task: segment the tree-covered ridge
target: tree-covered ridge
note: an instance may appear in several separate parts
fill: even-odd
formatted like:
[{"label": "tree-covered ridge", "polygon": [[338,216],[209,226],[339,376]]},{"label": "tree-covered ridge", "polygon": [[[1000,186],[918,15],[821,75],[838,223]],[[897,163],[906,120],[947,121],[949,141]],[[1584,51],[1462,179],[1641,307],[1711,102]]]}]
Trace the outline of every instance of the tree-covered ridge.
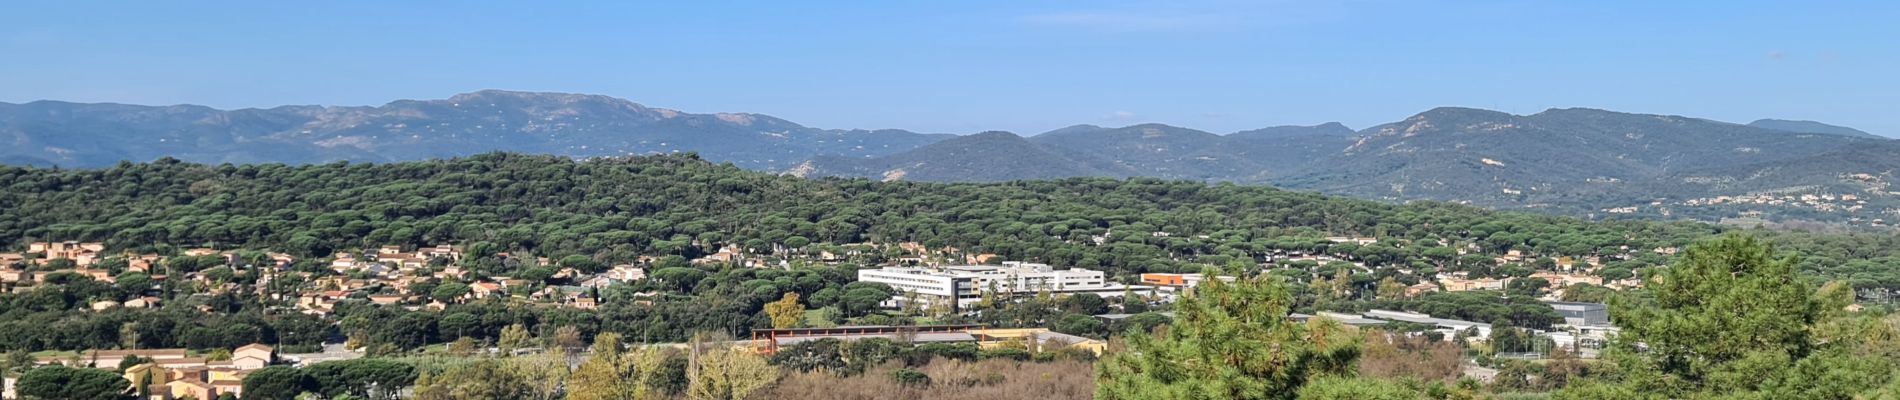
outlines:
[{"label": "tree-covered ridge", "polygon": [[[1479,358],[1536,346],[1523,328],[1543,328],[1561,319],[1532,298],[1558,288],[1531,273],[1589,264],[1589,273],[1618,279],[1661,271],[1645,288],[1627,295],[1600,287],[1565,287],[1564,300],[1619,301],[1612,318],[1638,335],[1660,335],[1639,358],[1588,362],[1558,356],[1548,365],[1492,360],[1500,371],[1493,391],[1549,390],[1587,383],[1560,394],[1612,399],[1630,390],[1695,394],[1765,369],[1763,359],[1804,363],[1801,369],[1751,390],[1814,393],[1812,386],[1787,384],[1808,375],[1844,370],[1868,384],[1892,370],[1889,362],[1839,354],[1884,349],[1880,318],[1837,319],[1847,288],[1832,285],[1825,302],[1805,298],[1817,277],[1851,282],[1868,295],[1893,287],[1895,236],[1755,232],[1786,252],[1772,253],[1753,244],[1687,246],[1729,229],[1697,223],[1601,222],[1491,211],[1444,203],[1385,204],[1258,187],[1140,179],[1080,179],[974,184],[888,183],[766,175],[683,155],[577,161],[555,157],[490,154],[464,159],[379,165],[213,166],[163,162],[89,171],[0,168],[0,230],[6,241],[83,240],[109,244],[97,266],[116,274],[112,284],[72,272],[71,260],[39,260],[3,268],[44,273],[31,285],[0,295],[0,351],[31,364],[27,351],[180,347],[205,351],[263,342],[302,352],[340,341],[373,357],[534,347],[575,352],[608,333],[639,343],[682,342],[704,332],[741,338],[752,327],[938,323],[1041,328],[1096,339],[1127,331],[1154,333],[1132,343],[1151,359],[1109,356],[1130,380],[1098,379],[1126,397],[1277,388],[1268,398],[1370,398],[1375,392],[1460,394],[1476,389],[1433,367],[1430,382],[1386,381],[1426,365],[1389,365],[1423,351],[1461,358],[1458,346],[1395,345],[1367,335],[1365,354],[1313,338],[1329,330],[1294,328],[1286,313],[1329,311],[1404,310],[1498,325]],[[858,268],[896,263],[913,253],[859,242],[906,243],[952,253],[1107,269],[1125,283],[1138,271],[1218,271],[1247,279],[1230,287],[1215,283],[1192,300],[1164,304],[1087,296],[986,299],[965,313],[920,309],[880,312],[878,304],[900,294],[885,285],[852,281]],[[465,257],[429,259],[412,280],[341,289],[336,282],[370,276],[331,268],[331,252],[461,244]],[[584,309],[534,300],[535,294],[562,285],[626,262],[652,268],[646,279],[581,290],[598,304]],[[1227,386],[1202,385],[1155,366],[1271,350],[1306,351],[1310,362],[1202,364],[1199,368],[1243,380]],[[1469,277],[1516,277],[1500,291],[1408,292],[1440,274]],[[430,391],[454,382],[506,381],[512,364],[478,363],[479,368],[428,370]],[[1009,359],[1015,353],[919,346],[891,357]],[[749,257],[792,261],[783,268],[751,268],[736,262],[687,262],[702,255],[737,247]],[[320,317],[302,313],[300,296],[330,290],[349,291]],[[949,375],[913,371],[870,369],[860,371],[911,386]],[[121,251],[167,255],[150,273],[126,271]],[[162,298],[159,308],[86,309],[93,301]],[[793,369],[850,362],[854,346],[790,364]],[[507,294],[470,298],[470,285],[516,279]],[[270,250],[295,253],[297,261],[277,268],[257,267]],[[1788,351],[1743,351],[1755,337],[1790,343]],[[807,376],[808,383],[774,393],[804,393],[829,381]],[[1632,385],[1649,375],[1678,382],[1655,388]],[[1769,314],[1771,304],[1793,304],[1808,314]],[[238,250],[228,255],[180,250],[201,246]],[[1108,323],[1090,316],[1113,312],[1137,315]],[[845,261],[819,261],[816,252],[849,253]],[[377,304],[373,296],[411,294],[396,304]],[[1716,278],[1727,271],[1754,271],[1727,284]],[[1786,321],[1773,331],[1728,328]],[[1683,330],[1671,323],[1683,320],[1709,322]],[[1286,347],[1284,339],[1319,347]],[[622,377],[629,368],[603,369]]]},{"label": "tree-covered ridge", "polygon": [[[476,251],[523,251],[557,259],[578,254],[606,266],[646,256],[700,256],[731,243],[749,251],[810,250],[852,243],[908,241],[1013,259],[1103,269],[1123,274],[1151,271],[1198,271],[1198,264],[1250,264],[1277,251],[1330,251],[1363,260],[1367,265],[1463,269],[1442,248],[1474,247],[1481,253],[1521,252],[1540,255],[1620,257],[1660,264],[1646,249],[1679,246],[1726,228],[1700,224],[1627,221],[1592,222],[1427,202],[1392,205],[1251,186],[1146,179],[1081,178],[984,184],[947,184],[829,179],[812,180],[746,171],[732,165],[707,163],[689,155],[571,160],[558,157],[495,153],[460,159],[383,164],[267,165],[200,165],[168,160],[96,170],[0,168],[0,243],[52,240],[104,241],[112,250],[160,251],[175,247],[268,248],[304,257],[323,257],[333,251],[389,245],[469,244]],[[1810,272],[1839,273],[1862,288],[1894,287],[1900,280],[1890,275],[1900,241],[1885,235],[1821,235],[1790,233],[1770,237],[1817,260],[1801,266]],[[1374,236],[1383,240],[1369,245],[1337,244],[1322,238],[1334,235]]]},{"label": "tree-covered ridge", "polygon": [[1559,108],[1529,115],[1445,106],[1357,132],[1339,124],[1276,127],[1226,134],[1151,123],[1119,127],[1080,125],[1023,137],[1003,131],[969,135],[925,134],[893,129],[820,129],[765,115],[745,113],[696,114],[650,107],[609,96],[484,90],[435,100],[399,100],[375,107],[284,106],[266,109],[221,110],[194,105],[150,106],[39,101],[22,104],[0,103],[0,131],[13,145],[0,148],[0,164],[101,168],[122,160],[143,161],[169,157],[200,163],[261,163],[396,162],[469,156],[498,151],[583,158],[690,152],[745,168],[803,175],[942,182],[986,182],[1077,177],[1140,177],[1263,184],[1378,200],[1466,202],[1487,207],[1587,217],[1728,219],[1860,228],[1887,228],[1900,197],[1886,188],[1896,181],[1891,160],[1900,158],[1894,141],[1845,128],[1803,121],[1760,121],[1749,126],[1687,117]]},{"label": "tree-covered ridge", "polygon": [[1059,255],[1030,253],[1055,242],[1074,242],[1112,232],[1111,251],[1123,241],[1156,246],[1183,256],[1248,253],[1255,239],[1333,234],[1408,237],[1471,237],[1497,249],[1595,251],[1594,247],[1668,243],[1667,238],[1708,232],[1713,228],[1687,224],[1585,223],[1566,219],[1486,212],[1472,208],[1433,203],[1393,206],[1257,187],[1154,180],[1077,179],[993,184],[876,183],[860,180],[809,180],[753,173],[684,156],[618,158],[576,162],[554,157],[493,154],[463,159],[386,164],[205,166],[169,161],[96,170],[0,169],[0,181],[10,189],[0,197],[0,241],[49,240],[103,241],[113,248],[136,248],[156,244],[284,248],[293,254],[316,256],[337,248],[488,240],[508,249],[538,250],[542,254],[595,253],[624,246],[642,253],[691,252],[671,240],[742,243],[755,238],[779,243],[794,235],[829,243],[933,239],[974,251],[996,252],[1010,258],[1060,260]]}]

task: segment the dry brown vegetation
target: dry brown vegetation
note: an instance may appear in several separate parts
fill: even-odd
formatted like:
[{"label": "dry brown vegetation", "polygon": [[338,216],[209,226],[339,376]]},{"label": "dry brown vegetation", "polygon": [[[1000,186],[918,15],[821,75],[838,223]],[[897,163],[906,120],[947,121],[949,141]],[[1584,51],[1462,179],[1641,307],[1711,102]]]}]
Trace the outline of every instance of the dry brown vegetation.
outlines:
[{"label": "dry brown vegetation", "polygon": [[1094,391],[1094,364],[1082,361],[1027,362],[995,359],[968,362],[939,359],[914,370],[930,377],[930,383],[921,385],[904,385],[892,376],[900,367],[894,363],[852,377],[841,377],[823,372],[787,374],[774,388],[753,398],[834,400],[887,399],[958,399],[1091,399]]},{"label": "dry brown vegetation", "polygon": [[1422,337],[1368,330],[1359,363],[1359,371],[1364,376],[1383,378],[1396,378],[1413,377],[1427,381],[1454,382],[1461,374],[1463,361],[1461,348],[1452,342],[1434,341]]}]

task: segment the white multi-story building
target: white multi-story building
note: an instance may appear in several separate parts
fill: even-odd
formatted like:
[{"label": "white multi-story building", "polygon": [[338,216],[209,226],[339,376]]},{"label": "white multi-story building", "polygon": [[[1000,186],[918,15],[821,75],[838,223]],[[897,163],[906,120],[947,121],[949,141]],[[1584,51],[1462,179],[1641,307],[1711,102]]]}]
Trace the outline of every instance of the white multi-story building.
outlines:
[{"label": "white multi-story building", "polygon": [[1002,266],[972,265],[935,267],[888,267],[858,271],[858,281],[881,283],[888,285],[901,292],[891,300],[892,305],[901,306],[905,298],[913,296],[921,301],[944,304],[954,301],[955,307],[962,308],[980,301],[984,292],[992,292],[1003,297],[1029,295],[1046,292],[1056,295],[1089,293],[1105,297],[1117,297],[1129,292],[1147,295],[1154,295],[1154,287],[1125,285],[1108,282],[1103,271],[1074,268],[1060,271],[1046,264],[1006,262]]},{"label": "white multi-story building", "polygon": [[[959,306],[977,301],[981,296],[980,288],[975,283],[976,277],[969,274],[963,274],[922,267],[885,267],[878,269],[864,269],[858,271],[858,281],[880,283],[887,285],[899,292],[913,294],[922,299],[941,301],[954,298]],[[893,303],[902,300],[898,298],[892,298]]]}]

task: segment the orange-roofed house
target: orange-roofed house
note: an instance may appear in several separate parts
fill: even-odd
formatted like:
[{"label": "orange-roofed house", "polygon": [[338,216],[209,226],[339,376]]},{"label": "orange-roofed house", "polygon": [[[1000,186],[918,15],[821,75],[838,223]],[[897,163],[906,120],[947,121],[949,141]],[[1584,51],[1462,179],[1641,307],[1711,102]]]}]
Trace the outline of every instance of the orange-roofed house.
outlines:
[{"label": "orange-roofed house", "polygon": [[470,294],[475,298],[482,298],[492,296],[500,295],[504,294],[502,285],[492,282],[480,282],[469,285],[471,290]]}]

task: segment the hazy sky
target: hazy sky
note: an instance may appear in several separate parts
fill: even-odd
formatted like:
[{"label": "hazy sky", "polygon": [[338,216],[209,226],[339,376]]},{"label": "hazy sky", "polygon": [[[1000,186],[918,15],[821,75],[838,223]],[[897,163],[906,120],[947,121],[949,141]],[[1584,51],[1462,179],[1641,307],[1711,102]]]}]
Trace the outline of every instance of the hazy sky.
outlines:
[{"label": "hazy sky", "polygon": [[1758,118],[1812,119],[1900,136],[1900,1],[1470,1],[967,1],[577,2],[482,3],[407,1],[241,2],[41,2],[0,6],[0,101],[56,100],[150,104],[192,103],[228,108],[291,104],[378,105],[394,99],[433,99],[485,88],[605,94],[689,112],[743,111],[770,114],[812,126],[832,128],[893,128],[956,133],[1003,129],[1029,134],[1078,123],[1109,125],[1161,122],[1223,133],[1272,125],[1342,121],[1355,128],[1393,121],[1436,106],[1459,105],[1530,114],[1550,107],[1587,107],[1745,122]]}]

